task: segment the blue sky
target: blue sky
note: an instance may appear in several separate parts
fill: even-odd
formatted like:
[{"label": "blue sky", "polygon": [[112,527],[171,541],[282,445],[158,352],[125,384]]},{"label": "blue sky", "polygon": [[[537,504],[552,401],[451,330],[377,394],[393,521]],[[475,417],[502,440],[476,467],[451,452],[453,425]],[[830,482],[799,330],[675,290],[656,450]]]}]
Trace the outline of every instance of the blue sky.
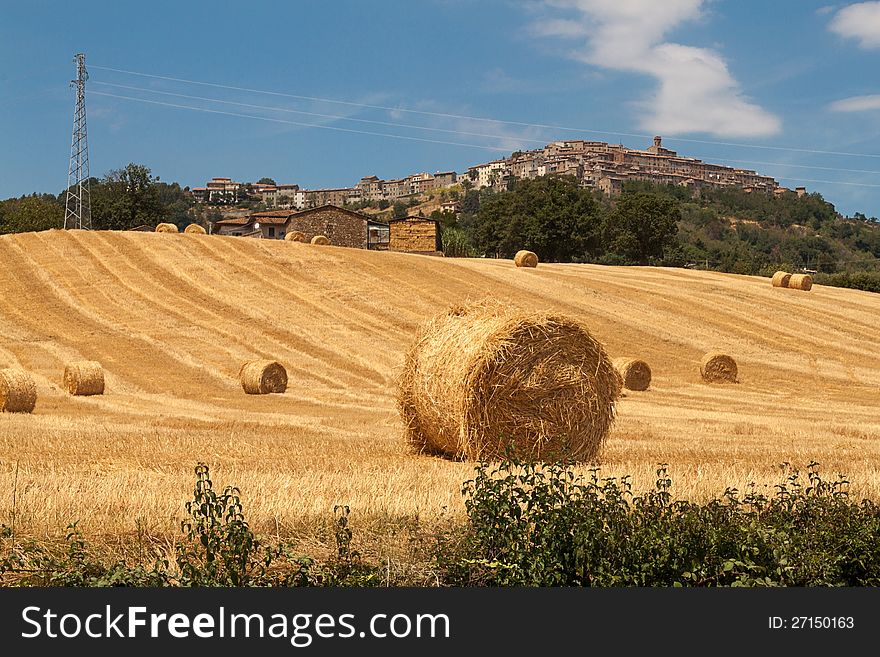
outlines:
[{"label": "blue sky", "polygon": [[838,3],[804,0],[523,0],[490,0],[239,2],[1,2],[0,7],[0,198],[65,188],[74,98],[68,82],[74,75],[73,54],[85,51],[90,74],[87,101],[91,170],[97,177],[132,162],[148,165],[161,179],[197,187],[214,175],[254,181],[264,176],[308,187],[350,186],[365,174],[391,178],[419,171],[460,170],[519,148],[534,148],[554,139],[600,139],[642,148],[654,133],[682,154],[752,169],[821,193],[844,213],[880,213],[880,2]]}]

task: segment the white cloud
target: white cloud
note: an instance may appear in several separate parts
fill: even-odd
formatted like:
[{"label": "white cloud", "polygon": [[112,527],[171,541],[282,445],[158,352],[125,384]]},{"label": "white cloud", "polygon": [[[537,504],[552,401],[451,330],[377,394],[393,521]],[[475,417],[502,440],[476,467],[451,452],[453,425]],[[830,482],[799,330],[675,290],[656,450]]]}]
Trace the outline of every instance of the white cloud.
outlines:
[{"label": "white cloud", "polygon": [[586,36],[587,32],[585,26],[580,21],[564,19],[548,19],[535,22],[531,27],[531,32],[534,36],[543,37],[550,37],[573,38]]},{"label": "white cloud", "polygon": [[[533,31],[537,33],[553,34],[553,26],[557,27],[555,36],[587,36],[587,45],[573,55],[588,64],[610,69],[641,73],[654,77],[658,84],[655,94],[639,103],[641,128],[661,134],[701,132],[722,136],[739,137],[773,135],[781,129],[779,119],[743,96],[740,86],[730,73],[722,56],[713,50],[665,42],[666,35],[682,23],[702,18],[705,0],[665,0],[661,3],[650,0],[545,0],[544,5],[550,10],[574,10],[579,19],[546,19],[538,21]],[[572,25],[575,21],[582,27],[579,34]]]},{"label": "white cloud", "polygon": [[844,37],[857,39],[861,47],[867,49],[880,48],[880,2],[875,1],[852,4],[843,8],[833,18],[829,26],[830,30]]},{"label": "white cloud", "polygon": [[880,110],[880,95],[865,95],[863,96],[857,96],[843,99],[833,102],[830,106],[831,111],[846,112],[860,112],[865,111]]}]

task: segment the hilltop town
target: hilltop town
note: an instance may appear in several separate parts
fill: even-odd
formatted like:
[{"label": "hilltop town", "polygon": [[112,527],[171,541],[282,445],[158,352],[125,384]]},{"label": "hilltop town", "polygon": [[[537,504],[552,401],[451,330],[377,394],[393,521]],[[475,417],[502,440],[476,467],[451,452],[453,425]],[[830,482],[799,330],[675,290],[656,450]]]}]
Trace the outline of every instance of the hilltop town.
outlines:
[{"label": "hilltop town", "polygon": [[[655,136],[652,145],[643,150],[597,141],[571,140],[551,142],[541,149],[514,152],[510,156],[469,167],[466,172],[445,171],[433,173],[421,172],[397,179],[382,179],[374,175],[364,176],[352,187],[321,189],[304,189],[297,184],[245,183],[226,178],[214,178],[203,187],[192,188],[191,193],[197,202],[219,205],[232,205],[253,197],[268,208],[307,209],[330,205],[342,206],[366,202],[392,202],[459,183],[477,189],[506,189],[512,180],[537,178],[549,175],[566,175],[575,177],[583,187],[599,190],[610,196],[618,195],[627,181],[639,181],[685,187],[697,194],[703,188],[737,188],[751,192],[780,193],[786,191],[775,179],[750,170],[709,163],[695,158],[682,156],[662,145],[662,137]],[[806,189],[798,187],[795,191],[801,196]]]}]

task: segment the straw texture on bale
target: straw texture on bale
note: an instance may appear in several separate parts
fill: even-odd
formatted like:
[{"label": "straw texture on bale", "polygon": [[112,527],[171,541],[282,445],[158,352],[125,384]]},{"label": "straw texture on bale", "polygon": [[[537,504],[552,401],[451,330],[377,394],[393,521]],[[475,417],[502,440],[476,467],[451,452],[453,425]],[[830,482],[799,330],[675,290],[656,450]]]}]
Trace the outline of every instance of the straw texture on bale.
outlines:
[{"label": "straw texture on bale", "polygon": [[519,312],[496,304],[479,304],[453,308],[423,324],[406,356],[399,384],[398,407],[404,422],[407,442],[418,451],[460,459],[495,459],[510,456],[525,460],[571,459],[581,461],[595,459],[612,424],[621,383],[601,344],[576,320],[561,315]]},{"label": "straw texture on bale", "polygon": [[805,291],[809,291],[812,287],[813,282],[812,277],[808,274],[796,274],[791,276],[788,287],[794,289]]},{"label": "straw texture on bale", "polygon": [[97,395],[103,394],[105,386],[103,369],[101,363],[94,361],[81,361],[68,364],[65,368],[63,378],[64,387],[70,395],[78,396]]},{"label": "straw texture on bale", "polygon": [[705,355],[702,360],[700,369],[702,378],[706,381],[711,382],[736,382],[738,371],[737,364],[733,358],[725,354],[718,352],[710,352]]},{"label": "straw texture on bale", "polygon": [[298,231],[292,231],[285,234],[285,240],[288,241],[304,242],[306,241],[304,232]]},{"label": "straw texture on bale", "polygon": [[278,361],[264,360],[245,362],[240,369],[239,376],[242,387],[247,394],[258,394],[281,393],[286,391],[288,380],[285,368]]},{"label": "straw texture on bale", "polygon": [[155,232],[160,233],[178,233],[179,231],[176,225],[168,223],[159,223],[156,227]]},{"label": "straw texture on bale", "polygon": [[790,280],[792,276],[791,274],[783,271],[777,271],[772,278],[772,287],[780,287],[784,288],[789,287]]},{"label": "straw texture on bale", "polygon": [[650,385],[652,373],[648,364],[644,361],[636,359],[622,357],[614,360],[613,365],[620,376],[623,387],[630,390],[639,391],[647,390]]},{"label": "straw texture on bale", "polygon": [[13,412],[28,413],[32,412],[35,406],[37,393],[35,384],[31,376],[25,370],[11,369],[0,370],[0,411],[7,412]]},{"label": "straw texture on bale", "polygon": [[538,266],[538,258],[536,254],[530,251],[524,250],[520,250],[515,255],[514,262],[517,267],[524,267],[533,268]]},{"label": "straw texture on bale", "polygon": [[187,225],[183,233],[194,234],[206,234],[207,232],[204,227],[198,224],[192,223]]},{"label": "straw texture on bale", "polygon": [[316,245],[330,245],[331,243],[327,237],[323,235],[315,235],[311,240],[311,244]]}]

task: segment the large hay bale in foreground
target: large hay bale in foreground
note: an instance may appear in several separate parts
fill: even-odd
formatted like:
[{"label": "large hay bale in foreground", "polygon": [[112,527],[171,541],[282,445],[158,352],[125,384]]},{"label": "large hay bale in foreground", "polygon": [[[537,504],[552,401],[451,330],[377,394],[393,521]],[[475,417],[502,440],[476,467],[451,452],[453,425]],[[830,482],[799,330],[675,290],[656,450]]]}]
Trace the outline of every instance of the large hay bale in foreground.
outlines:
[{"label": "large hay bale in foreground", "polygon": [[620,393],[620,381],[601,344],[575,319],[555,314],[518,312],[498,305],[479,304],[454,308],[424,324],[407,354],[399,386],[398,404],[405,426],[407,440],[416,450],[461,459],[496,459],[509,456],[525,460],[590,460],[596,458],[614,419],[614,404]]},{"label": "large hay bale in foreground", "polygon": [[723,383],[730,382],[735,383],[737,380],[738,369],[735,360],[731,357],[725,354],[718,352],[709,352],[702,358],[700,371],[702,377],[705,381]]},{"label": "large hay bale in foreground", "polygon": [[68,364],[65,368],[63,376],[64,387],[70,395],[78,396],[99,395],[103,394],[105,386],[103,367],[98,361],[79,361]]},{"label": "large hay bale in foreground", "polygon": [[177,233],[179,232],[178,228],[175,224],[165,223],[159,223],[156,227],[155,232],[160,233]]},{"label": "large hay bale in foreground", "polygon": [[525,250],[520,250],[515,255],[514,262],[517,267],[523,267],[532,268],[537,267],[538,261],[537,255],[533,252]]},{"label": "large hay bale in foreground", "polygon": [[791,276],[788,287],[794,289],[805,291],[809,291],[812,287],[813,282],[812,277],[808,274],[796,274]]},{"label": "large hay bale in foreground", "polygon": [[631,358],[622,357],[614,360],[613,363],[615,369],[621,377],[623,387],[630,390],[639,391],[647,390],[650,385],[652,374],[649,365],[644,361]]},{"label": "large hay bale in foreground", "polygon": [[184,228],[184,233],[191,234],[208,234],[204,227],[198,224],[192,223]]},{"label": "large hay bale in foreground", "polygon": [[792,276],[791,274],[783,271],[777,271],[772,278],[772,287],[780,287],[784,288],[789,287],[790,280]]},{"label": "large hay bale in foreground", "polygon": [[239,376],[242,387],[247,394],[259,394],[282,393],[286,391],[288,379],[285,368],[278,361],[264,360],[259,360],[244,363],[240,369]]},{"label": "large hay bale in foreground", "polygon": [[311,240],[311,244],[316,245],[331,245],[330,239],[323,235],[315,235]]},{"label": "large hay bale in foreground", "polygon": [[285,241],[306,242],[305,235],[302,231],[292,231],[285,234]]},{"label": "large hay bale in foreground", "polygon": [[37,393],[35,383],[30,375],[25,370],[8,368],[0,371],[0,412],[12,412],[31,413],[35,406]]}]

